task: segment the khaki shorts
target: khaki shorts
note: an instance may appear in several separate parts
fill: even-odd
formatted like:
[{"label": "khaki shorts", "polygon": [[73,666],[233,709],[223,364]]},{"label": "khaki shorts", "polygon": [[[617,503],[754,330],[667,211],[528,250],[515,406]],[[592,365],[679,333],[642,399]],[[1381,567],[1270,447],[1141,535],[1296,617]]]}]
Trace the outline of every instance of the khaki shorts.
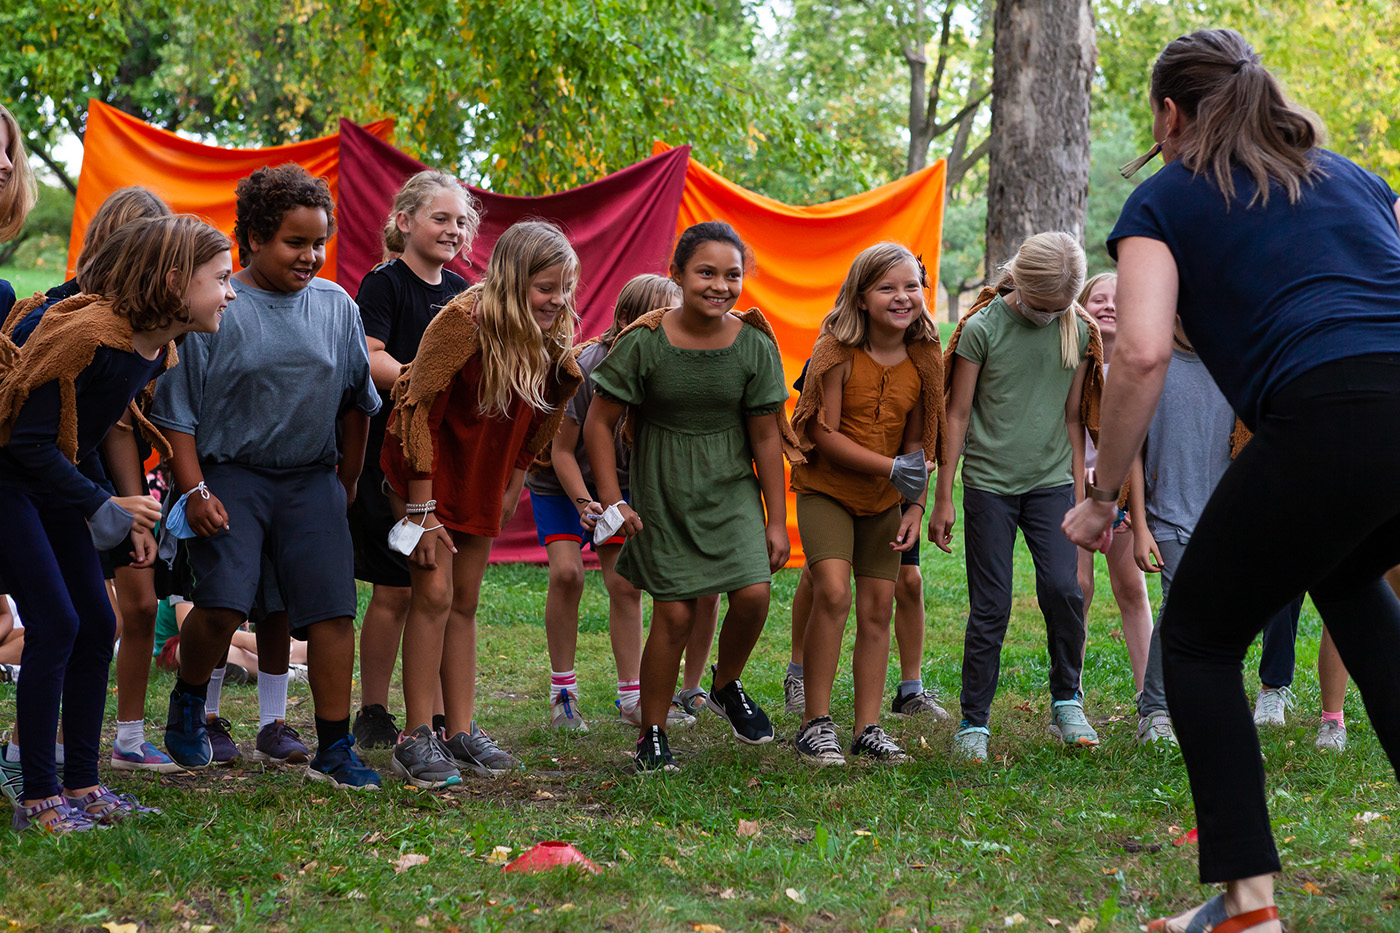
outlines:
[{"label": "khaki shorts", "polygon": [[819,493],[798,493],[796,508],[799,531],[806,562],[810,566],[822,560],[839,559],[851,563],[854,576],[894,581],[898,578],[901,553],[890,548],[899,530],[901,511],[897,504],[874,516],[855,517],[833,498]]}]

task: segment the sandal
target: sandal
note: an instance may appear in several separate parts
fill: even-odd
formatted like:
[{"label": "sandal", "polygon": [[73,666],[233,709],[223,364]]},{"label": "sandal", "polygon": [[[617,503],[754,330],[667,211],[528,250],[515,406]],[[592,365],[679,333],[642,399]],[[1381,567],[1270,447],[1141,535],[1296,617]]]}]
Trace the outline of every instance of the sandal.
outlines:
[{"label": "sandal", "polygon": [[[1240,933],[1260,924],[1273,920],[1277,920],[1279,916],[1277,906],[1271,906],[1230,916],[1226,912],[1224,895],[1220,894],[1205,902],[1182,933]],[[1164,933],[1171,918],[1162,918],[1151,922],[1147,928],[1150,933]]]},{"label": "sandal", "polygon": [[[34,828],[56,834],[63,834],[90,830],[95,828],[96,824],[89,815],[79,810],[72,809],[61,796],[53,796],[31,806],[16,803],[12,820],[12,827],[17,833]],[[55,813],[55,817],[47,822],[38,819],[39,815],[50,810]]]},{"label": "sandal", "polygon": [[80,797],[70,797],[65,794],[64,799],[69,807],[84,814],[91,820],[102,825],[110,825],[135,817],[161,814],[161,809],[141,805],[131,794],[119,794],[104,785],[99,785],[96,789]]}]

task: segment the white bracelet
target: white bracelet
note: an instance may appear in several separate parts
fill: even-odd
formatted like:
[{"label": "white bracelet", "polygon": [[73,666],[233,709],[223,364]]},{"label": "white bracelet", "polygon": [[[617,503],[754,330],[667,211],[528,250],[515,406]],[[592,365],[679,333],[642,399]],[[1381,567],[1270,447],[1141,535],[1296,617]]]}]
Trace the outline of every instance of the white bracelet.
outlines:
[{"label": "white bracelet", "polygon": [[433,512],[437,504],[435,499],[431,499],[424,503],[407,503],[405,509],[407,515],[424,515]]}]

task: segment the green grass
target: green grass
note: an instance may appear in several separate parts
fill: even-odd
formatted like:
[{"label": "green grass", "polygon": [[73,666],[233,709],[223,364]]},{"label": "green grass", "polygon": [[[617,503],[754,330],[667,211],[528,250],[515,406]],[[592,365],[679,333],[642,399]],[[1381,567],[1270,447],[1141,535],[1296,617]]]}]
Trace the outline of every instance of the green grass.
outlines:
[{"label": "green grass", "polygon": [[45,265],[38,267],[28,267],[10,266],[0,267],[0,278],[10,282],[18,298],[26,298],[36,292],[42,292],[64,281],[63,266],[66,256],[61,253],[45,254]]},{"label": "green grass", "polygon": [[[115,785],[165,809],[164,817],[82,838],[0,837],[0,930],[98,930],[106,923],[133,923],[143,930],[691,930],[700,923],[736,930],[1006,930],[1004,917],[1025,916],[1024,930],[1066,930],[1088,917],[1099,931],[1126,931],[1202,899],[1192,847],[1171,844],[1195,820],[1180,756],[1136,747],[1129,667],[1101,563],[1084,682],[1103,746],[1087,754],[1058,749],[1045,737],[1047,661],[1028,554],[1018,546],[1015,608],[993,720],[992,765],[974,770],[949,763],[950,726],[887,718],[885,725],[914,755],[909,765],[814,772],[782,740],[755,750],[735,743],[712,715],[672,740],[683,772],[643,781],[627,768],[636,733],[610,723],[614,688],[602,588],[592,572],[582,614],[579,663],[584,711],[595,723],[585,737],[545,732],[548,681],[542,613],[545,569],[507,564],[488,571],[481,612],[479,717],[487,729],[528,764],[528,774],[438,794],[390,786],[377,795],[333,793],[291,771],[218,770],[187,777],[109,775]],[[1286,867],[1279,883],[1282,910],[1293,931],[1397,929],[1397,800],[1394,778],[1354,692],[1349,698],[1350,747],[1345,757],[1322,757],[1311,747],[1319,701],[1313,672],[1320,623],[1310,607],[1301,624],[1294,722],[1264,738],[1272,816]],[[960,543],[954,556],[924,546],[929,622],[924,674],[955,707],[966,600]],[[744,678],[787,738],[797,723],[780,712],[791,596],[798,574],[790,569],[776,576],[769,626]],[[498,846],[515,853],[550,838],[571,842],[602,867],[601,875],[504,873],[489,857]],[[222,707],[246,749],[255,735],[256,690],[229,687]],[[849,661],[838,678],[836,717],[847,736],[851,712]],[[311,705],[304,686],[294,686],[290,719],[311,736]],[[154,676],[146,715],[161,724],[171,677]],[[396,874],[392,863],[410,852],[429,861]],[[13,689],[0,687],[0,719],[13,716]],[[757,835],[738,836],[740,820],[757,823]],[[367,756],[387,774],[387,751]]]}]

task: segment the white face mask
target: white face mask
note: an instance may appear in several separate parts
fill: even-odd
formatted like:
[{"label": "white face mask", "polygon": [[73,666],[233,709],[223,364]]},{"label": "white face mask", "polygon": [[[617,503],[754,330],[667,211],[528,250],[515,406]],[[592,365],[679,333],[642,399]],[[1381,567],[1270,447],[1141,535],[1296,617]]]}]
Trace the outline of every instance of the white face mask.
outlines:
[{"label": "white face mask", "polygon": [[1056,311],[1049,312],[1031,308],[1021,301],[1019,294],[1015,301],[1016,308],[1020,314],[1037,327],[1045,327],[1065,314],[1069,310],[1068,306]]},{"label": "white face mask", "polygon": [[412,555],[425,530],[422,525],[411,522],[407,516],[392,527],[388,536],[388,544],[391,549],[406,556]]}]

